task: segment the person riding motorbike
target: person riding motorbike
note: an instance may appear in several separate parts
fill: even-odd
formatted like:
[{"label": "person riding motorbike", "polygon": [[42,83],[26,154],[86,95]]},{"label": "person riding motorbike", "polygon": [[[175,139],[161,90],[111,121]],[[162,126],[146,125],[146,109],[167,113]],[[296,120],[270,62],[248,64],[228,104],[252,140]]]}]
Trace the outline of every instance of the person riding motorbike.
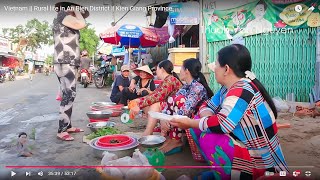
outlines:
[{"label": "person riding motorbike", "polygon": [[79,71],[80,73],[81,69],[86,69],[88,71],[89,75],[89,80],[91,84],[92,81],[92,73],[90,67],[90,66],[92,62],[92,61],[88,56],[88,52],[87,50],[83,50],[81,53],[80,63],[80,67]]}]

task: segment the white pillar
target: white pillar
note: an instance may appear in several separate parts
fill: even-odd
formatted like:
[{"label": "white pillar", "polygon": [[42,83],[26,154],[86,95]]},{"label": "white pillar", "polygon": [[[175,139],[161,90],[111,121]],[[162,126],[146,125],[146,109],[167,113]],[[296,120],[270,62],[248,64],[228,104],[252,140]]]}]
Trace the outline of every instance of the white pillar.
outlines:
[{"label": "white pillar", "polygon": [[201,0],[199,1],[200,5],[200,21],[199,28],[199,51],[200,49],[199,55],[199,59],[202,64],[202,72],[206,73],[208,72],[207,63],[208,65],[207,58],[207,45],[205,33],[205,26],[203,16],[203,0]]}]

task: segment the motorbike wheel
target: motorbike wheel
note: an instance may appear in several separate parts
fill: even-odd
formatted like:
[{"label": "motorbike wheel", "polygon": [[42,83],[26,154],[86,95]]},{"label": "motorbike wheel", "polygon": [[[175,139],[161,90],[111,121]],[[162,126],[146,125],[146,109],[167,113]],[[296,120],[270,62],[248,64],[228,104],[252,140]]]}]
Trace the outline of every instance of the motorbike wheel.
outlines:
[{"label": "motorbike wheel", "polygon": [[104,76],[102,75],[95,74],[93,80],[94,78],[94,83],[97,88],[100,89],[104,87]]},{"label": "motorbike wheel", "polygon": [[82,77],[81,80],[81,84],[85,85],[84,86],[84,88],[87,88],[88,86],[88,82],[86,77]]}]

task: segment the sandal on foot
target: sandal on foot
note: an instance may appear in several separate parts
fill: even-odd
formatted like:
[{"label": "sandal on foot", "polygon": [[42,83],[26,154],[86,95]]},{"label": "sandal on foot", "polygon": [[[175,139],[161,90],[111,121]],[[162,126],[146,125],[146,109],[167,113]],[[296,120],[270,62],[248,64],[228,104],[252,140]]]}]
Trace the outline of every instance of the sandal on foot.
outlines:
[{"label": "sandal on foot", "polygon": [[180,147],[176,147],[165,153],[163,154],[167,156],[182,152],[182,146],[178,146]]},{"label": "sandal on foot", "polygon": [[83,132],[85,131],[79,128],[75,128],[74,130],[68,130],[70,131],[67,130],[68,133],[76,133]]},{"label": "sandal on foot", "polygon": [[72,141],[75,139],[71,136],[69,135],[71,134],[67,134],[61,137],[57,136],[57,138],[63,141]]}]

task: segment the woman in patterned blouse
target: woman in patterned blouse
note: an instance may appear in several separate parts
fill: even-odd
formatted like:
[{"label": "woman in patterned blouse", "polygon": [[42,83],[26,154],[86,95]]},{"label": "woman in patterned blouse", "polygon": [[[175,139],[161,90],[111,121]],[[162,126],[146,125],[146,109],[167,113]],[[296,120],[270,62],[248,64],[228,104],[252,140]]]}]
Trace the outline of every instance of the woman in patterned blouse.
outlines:
[{"label": "woman in patterned blouse", "polygon": [[266,173],[266,171],[276,173],[280,171],[284,171],[288,172],[287,166],[281,149],[279,139],[277,135],[278,130],[276,124],[277,112],[274,104],[269,94],[251,71],[252,62],[250,54],[246,47],[238,44],[234,44],[221,49],[218,53],[218,57],[214,67],[215,79],[223,86],[211,99],[202,105],[199,111],[202,118],[199,120],[195,120],[187,118],[179,119],[173,119],[170,123],[174,126],[184,129],[189,128],[193,128],[191,133],[203,156],[212,167],[212,171],[202,173],[202,179],[256,179]]},{"label": "woman in patterned blouse", "polygon": [[[134,116],[143,108],[144,112],[153,111],[160,112],[160,105],[161,101],[162,103],[166,101],[168,97],[174,94],[181,88],[182,84],[177,75],[173,70],[174,68],[172,62],[168,60],[164,60],[160,62],[159,61],[156,72],[158,79],[164,80],[163,81],[153,92],[146,96],[139,98],[133,100],[129,102],[128,106],[130,109],[130,117]],[[150,117],[148,117],[148,123],[145,131],[142,135],[149,135],[153,133],[153,128],[156,126],[157,120]]]},{"label": "woman in patterned blouse", "polygon": [[[174,95],[169,97],[166,103],[163,104],[162,108],[162,112],[171,115],[180,115],[184,116],[193,117],[198,110],[200,106],[204,101],[213,96],[213,93],[209,87],[206,80],[204,76],[201,72],[202,65],[198,59],[191,58],[184,61],[180,71],[180,79],[186,82],[180,90]],[[181,146],[182,146],[181,138],[182,136],[182,129],[174,127],[171,128],[169,123],[166,121],[160,121],[161,125],[161,131],[163,136],[169,134],[169,138],[160,149],[167,155],[173,154],[182,150]]]}]

